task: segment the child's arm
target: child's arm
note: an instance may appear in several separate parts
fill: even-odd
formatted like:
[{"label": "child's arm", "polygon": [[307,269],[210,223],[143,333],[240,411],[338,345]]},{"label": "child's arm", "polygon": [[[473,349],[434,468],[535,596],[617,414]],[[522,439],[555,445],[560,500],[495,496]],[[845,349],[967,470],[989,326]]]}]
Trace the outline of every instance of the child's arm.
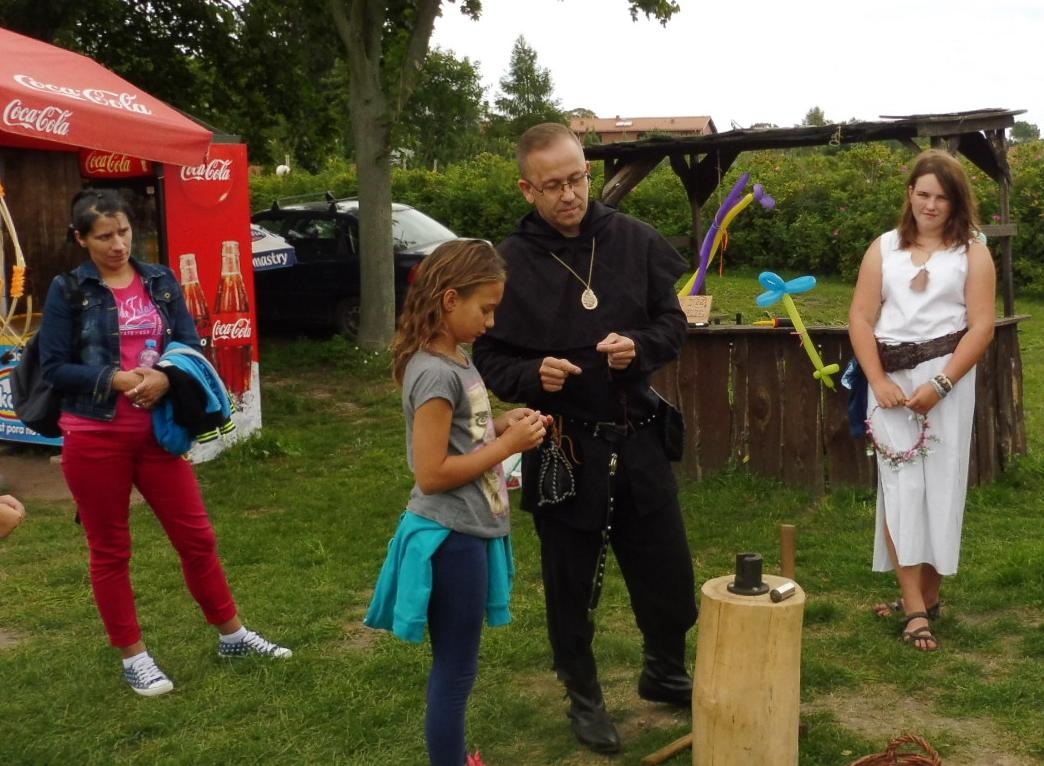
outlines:
[{"label": "child's arm", "polygon": [[420,489],[426,494],[434,494],[457,488],[474,480],[512,454],[533,448],[541,442],[545,433],[543,420],[539,413],[533,411],[510,422],[498,438],[465,455],[449,455],[448,450],[453,413],[450,402],[441,398],[433,398],[424,403],[414,414],[412,445],[415,478]]}]

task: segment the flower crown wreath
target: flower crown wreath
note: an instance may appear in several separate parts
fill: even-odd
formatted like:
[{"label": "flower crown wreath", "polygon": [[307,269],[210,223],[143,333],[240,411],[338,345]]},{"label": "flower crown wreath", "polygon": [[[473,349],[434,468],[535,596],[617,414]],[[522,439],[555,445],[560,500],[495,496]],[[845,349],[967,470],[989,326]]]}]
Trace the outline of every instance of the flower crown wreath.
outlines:
[{"label": "flower crown wreath", "polygon": [[928,433],[930,427],[927,417],[916,414],[912,416],[919,422],[921,429],[917,439],[911,447],[904,451],[897,451],[881,443],[875,438],[872,425],[872,418],[881,405],[876,405],[865,420],[866,434],[869,441],[867,449],[867,456],[871,455],[876,451],[880,458],[896,471],[900,470],[905,464],[913,462],[916,458],[924,458],[931,453],[930,442],[939,442],[938,438]]}]

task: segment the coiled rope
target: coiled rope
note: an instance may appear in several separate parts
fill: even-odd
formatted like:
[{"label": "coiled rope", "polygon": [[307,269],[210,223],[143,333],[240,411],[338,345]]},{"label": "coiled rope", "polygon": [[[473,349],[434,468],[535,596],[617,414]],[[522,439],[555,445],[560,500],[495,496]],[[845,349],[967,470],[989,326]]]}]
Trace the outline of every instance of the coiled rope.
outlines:
[{"label": "coiled rope", "polygon": [[[906,734],[892,740],[884,752],[863,757],[851,763],[850,766],[943,766],[943,761],[937,752],[922,738],[915,735]],[[911,752],[898,752],[900,748],[907,745],[913,745],[921,749],[921,753]]]}]

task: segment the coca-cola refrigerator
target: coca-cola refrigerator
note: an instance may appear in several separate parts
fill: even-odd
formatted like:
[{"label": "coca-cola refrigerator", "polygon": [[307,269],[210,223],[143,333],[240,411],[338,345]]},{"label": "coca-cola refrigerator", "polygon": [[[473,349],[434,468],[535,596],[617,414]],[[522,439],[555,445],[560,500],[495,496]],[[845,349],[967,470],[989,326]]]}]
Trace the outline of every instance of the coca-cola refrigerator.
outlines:
[{"label": "coca-cola refrigerator", "polygon": [[[206,355],[212,361],[236,404],[236,435],[242,437],[261,427],[261,416],[251,244],[249,188],[246,146],[241,144],[213,144],[206,162],[195,167],[163,166],[161,214],[167,260],[178,276]],[[217,454],[223,446],[219,441],[193,447],[192,460],[201,462]]]}]

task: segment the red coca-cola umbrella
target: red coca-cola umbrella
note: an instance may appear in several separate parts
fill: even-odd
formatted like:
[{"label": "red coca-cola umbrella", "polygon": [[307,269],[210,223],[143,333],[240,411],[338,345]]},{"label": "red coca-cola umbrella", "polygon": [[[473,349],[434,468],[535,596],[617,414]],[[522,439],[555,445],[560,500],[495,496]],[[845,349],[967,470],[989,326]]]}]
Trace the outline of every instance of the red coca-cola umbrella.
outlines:
[{"label": "red coca-cola umbrella", "polygon": [[0,28],[0,145],[49,149],[79,147],[115,152],[143,159],[183,166],[202,164],[212,139],[210,132],[175,110],[86,57]]}]

